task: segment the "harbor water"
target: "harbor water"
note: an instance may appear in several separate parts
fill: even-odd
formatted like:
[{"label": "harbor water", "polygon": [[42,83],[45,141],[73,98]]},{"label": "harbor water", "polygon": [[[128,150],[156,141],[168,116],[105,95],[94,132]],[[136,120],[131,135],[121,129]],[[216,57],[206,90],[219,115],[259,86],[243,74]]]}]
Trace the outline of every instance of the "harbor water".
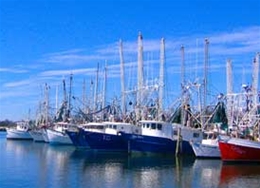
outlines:
[{"label": "harbor water", "polygon": [[191,187],[207,188],[216,187],[241,187],[260,188],[260,164],[254,164],[224,163],[219,159],[212,160],[206,159],[196,159],[192,157],[158,156],[130,156],[126,154],[118,153],[102,153],[89,150],[79,150],[72,146],[56,146],[45,143],[38,143],[30,141],[6,140],[6,132],[0,132],[0,187],[3,188],[30,188],[43,188],[47,187],[56,188],[79,188],[83,187],[94,188],[125,188],[130,187],[137,188],[182,187],[186,188]]}]

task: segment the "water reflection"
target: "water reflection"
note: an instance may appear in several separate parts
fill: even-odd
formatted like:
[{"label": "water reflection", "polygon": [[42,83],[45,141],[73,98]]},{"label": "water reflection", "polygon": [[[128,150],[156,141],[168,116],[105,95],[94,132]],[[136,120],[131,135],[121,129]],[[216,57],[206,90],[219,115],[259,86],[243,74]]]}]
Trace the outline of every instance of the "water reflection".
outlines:
[{"label": "water reflection", "polygon": [[258,163],[248,163],[250,164],[242,163],[223,163],[221,167],[220,180],[220,185],[225,186],[237,185],[240,187],[245,187],[249,185],[251,186],[249,187],[259,187],[260,183],[260,164]]},{"label": "water reflection", "polygon": [[[51,146],[45,143],[37,143],[30,141],[10,140],[6,140],[5,145],[1,145],[5,148],[5,154],[0,157],[7,162],[0,167],[4,172],[12,174],[12,176],[4,176],[3,180],[6,185],[15,187],[19,186],[24,187],[29,184],[33,184],[32,187],[48,187],[52,186],[56,187],[55,183],[57,183],[56,178],[58,177],[61,179],[66,179],[68,175],[68,162],[70,154],[76,149],[70,146],[60,147]],[[60,184],[64,181],[59,181]]]},{"label": "water reflection", "polygon": [[221,161],[221,160],[200,159],[199,159],[196,159],[196,160],[192,168],[193,173],[192,182],[193,187],[217,187],[220,173]]},{"label": "water reflection", "polygon": [[118,153],[107,153],[95,152],[91,150],[82,150],[76,149],[72,146],[55,146],[44,143],[37,143],[30,141],[19,141],[7,140],[0,138],[0,182],[1,188],[14,187],[74,187],[142,187],[146,188],[155,187],[245,187],[249,185],[252,187],[259,187],[260,183],[260,164],[230,164],[222,163],[221,160],[200,160],[190,157],[160,156],[130,156],[126,154]]},{"label": "water reflection", "polygon": [[190,184],[187,178],[191,178],[190,169],[194,163],[195,159],[192,157],[175,158],[175,156],[128,156],[127,154],[111,153],[104,153],[82,150],[75,150],[71,156],[74,159],[81,163],[83,167],[82,170],[85,177],[89,177],[88,180],[93,185],[98,186],[102,184],[108,185],[112,187],[118,185],[124,186],[139,187],[163,187],[167,185],[172,185],[176,184],[184,186],[189,186]]}]

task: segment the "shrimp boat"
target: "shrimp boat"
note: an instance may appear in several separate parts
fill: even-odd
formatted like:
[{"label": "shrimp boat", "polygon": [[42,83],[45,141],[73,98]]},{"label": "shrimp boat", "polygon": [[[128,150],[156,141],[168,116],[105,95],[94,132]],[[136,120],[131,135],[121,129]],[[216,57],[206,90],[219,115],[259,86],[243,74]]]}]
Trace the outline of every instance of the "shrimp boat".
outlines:
[{"label": "shrimp boat", "polygon": [[176,149],[177,143],[177,139],[174,138],[174,133],[172,124],[164,122],[152,120],[141,120],[140,123],[141,133],[128,133],[122,132],[120,133],[121,135],[128,147],[127,148],[129,153],[151,154],[174,154]]},{"label": "shrimp boat", "polygon": [[[259,57],[260,53],[257,53],[253,63],[252,87],[244,84],[242,86],[244,90],[244,93],[235,94],[230,90],[228,90],[228,101],[230,101],[230,112],[229,110],[230,118],[230,122],[229,124],[231,131],[230,137],[224,139],[220,138],[219,142],[219,146],[221,154],[221,159],[224,161],[237,161],[256,162],[260,162],[260,124],[260,93],[258,93],[258,87],[259,65]],[[243,101],[243,106],[238,102]]]},{"label": "shrimp boat", "polygon": [[[37,142],[49,142],[47,134],[46,129],[51,126],[49,115],[49,86],[46,84],[45,83],[44,100],[42,104],[41,102],[39,107],[40,111],[39,116],[37,119],[36,127],[30,131],[31,136],[32,136],[34,141]],[[43,103],[43,108],[42,106]]]},{"label": "shrimp boat", "polygon": [[48,136],[47,133],[47,128],[49,128],[52,126],[48,125],[42,125],[38,127],[36,127],[36,128],[29,131],[29,132],[31,136],[35,142],[49,142]]},{"label": "shrimp boat", "polygon": [[230,138],[226,140],[219,140],[219,146],[221,153],[221,159],[224,161],[241,161],[256,162],[260,162],[260,142],[258,141],[249,140],[240,138]]},{"label": "shrimp boat", "polygon": [[[92,149],[99,151],[123,152],[127,152],[127,145],[123,140],[122,133],[127,133],[131,134],[134,132],[138,132],[138,127],[129,123],[119,122],[103,122],[96,126],[88,126],[83,129],[80,130],[86,147],[88,147],[88,146]],[[102,129],[99,128],[102,127]]]},{"label": "shrimp boat", "polygon": [[73,124],[65,122],[57,122],[56,124],[55,122],[53,128],[50,128],[46,129],[48,137],[48,140],[50,144],[73,144],[70,138],[66,132],[66,130],[73,129],[77,128],[75,124]]},{"label": "shrimp boat", "polygon": [[89,123],[78,125],[77,129],[71,130],[66,130],[66,132],[69,136],[74,146],[76,146],[78,148],[91,148],[86,140],[84,130],[95,132],[104,133],[105,131],[105,125],[103,123],[99,122],[89,122]]},{"label": "shrimp boat", "polygon": [[197,158],[220,158],[220,153],[218,141],[219,140],[219,136],[220,134],[223,138],[225,134],[226,136],[226,131],[225,131],[227,120],[223,101],[219,101],[215,108],[215,109],[212,114],[211,118],[209,118],[209,124],[208,122],[207,127],[203,132],[203,139],[199,142],[195,142],[191,141],[190,143]]},{"label": "shrimp boat", "polygon": [[219,150],[217,134],[213,132],[205,132],[203,133],[207,135],[205,139],[201,139],[203,140],[200,142],[193,142],[191,141],[190,143],[192,147],[196,157],[201,158],[220,158],[220,150]]},{"label": "shrimp boat", "polygon": [[8,128],[6,129],[7,133],[6,138],[9,139],[26,140],[31,140],[33,139],[30,134],[29,132],[31,128],[30,127],[29,122],[21,121],[19,122],[17,122],[17,124],[16,128]]},{"label": "shrimp boat", "polygon": [[31,130],[29,133],[35,142],[44,142],[44,139],[42,133],[40,129],[33,129],[35,130]]}]

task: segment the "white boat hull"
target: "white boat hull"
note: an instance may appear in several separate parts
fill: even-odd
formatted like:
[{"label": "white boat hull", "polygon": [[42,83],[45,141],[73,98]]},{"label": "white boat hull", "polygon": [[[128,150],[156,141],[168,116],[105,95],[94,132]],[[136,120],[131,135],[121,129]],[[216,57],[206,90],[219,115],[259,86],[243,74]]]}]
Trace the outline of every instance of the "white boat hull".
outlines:
[{"label": "white boat hull", "polygon": [[71,140],[67,134],[65,133],[59,132],[54,130],[48,129],[47,128],[47,132],[49,143],[54,144],[73,144]]},{"label": "white boat hull", "polygon": [[192,147],[196,157],[203,158],[219,158],[221,157],[220,152],[218,145],[214,144],[214,145],[199,143],[201,142],[192,142],[190,143]]},{"label": "white boat hull", "polygon": [[27,140],[31,140],[33,139],[29,133],[28,131],[17,130],[15,129],[10,128],[10,129],[5,130],[7,131],[7,133],[6,138],[9,139]]},{"label": "white boat hull", "polygon": [[44,142],[44,140],[43,135],[41,130],[31,130],[33,131],[29,131],[29,132],[31,136],[35,142]]},{"label": "white boat hull", "polygon": [[49,141],[48,134],[47,133],[47,129],[41,129],[42,134],[44,141],[44,142],[48,143]]}]

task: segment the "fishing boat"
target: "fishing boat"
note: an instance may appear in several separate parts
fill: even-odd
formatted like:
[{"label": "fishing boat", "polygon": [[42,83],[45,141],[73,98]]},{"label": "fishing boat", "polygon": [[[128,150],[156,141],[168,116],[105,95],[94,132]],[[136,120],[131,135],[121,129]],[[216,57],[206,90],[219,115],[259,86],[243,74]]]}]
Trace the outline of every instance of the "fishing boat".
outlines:
[{"label": "fishing boat", "polygon": [[40,125],[40,126],[33,129],[29,131],[29,132],[31,136],[35,142],[46,142],[48,143],[49,141],[47,133],[47,128],[51,128],[51,125]]},{"label": "fishing boat", "polygon": [[193,142],[191,141],[190,143],[192,147],[196,157],[201,158],[220,158],[220,152],[218,144],[218,138],[216,133],[211,131],[209,132],[205,132],[203,133],[207,136],[206,137],[204,140],[203,138],[201,142]]},{"label": "fishing boat", "polygon": [[49,140],[47,132],[47,127],[43,127],[41,130],[43,139],[44,139],[44,142],[49,143]]},{"label": "fishing boat", "polygon": [[[223,138],[225,134],[226,136],[227,120],[227,119],[224,106],[225,106],[223,101],[219,101],[213,111],[211,118],[209,118],[209,122],[203,132],[203,138],[200,142],[196,142],[192,141],[190,143],[196,156],[196,157],[203,158],[220,158],[220,153],[218,141],[219,140],[219,136],[220,134]],[[218,97],[220,99],[224,97]]]},{"label": "fishing boat", "polygon": [[53,128],[50,128],[46,129],[47,134],[48,136],[48,140],[50,144],[72,144],[72,142],[70,138],[66,132],[66,130],[71,129],[75,129],[77,125],[66,122],[57,122],[56,124],[55,122]]},{"label": "fishing boat", "polygon": [[260,142],[258,141],[249,140],[242,138],[231,138],[231,137],[228,139],[219,140],[219,146],[221,154],[221,159],[224,161],[241,161],[256,162],[260,162]]},{"label": "fishing boat", "polygon": [[78,148],[90,148],[90,147],[85,137],[85,135],[84,130],[89,131],[103,133],[105,132],[105,125],[103,123],[99,122],[90,122],[85,124],[79,125],[78,125],[77,129],[71,130],[66,130],[66,132],[69,136],[74,146],[76,146]]},{"label": "fishing boat", "polygon": [[174,132],[172,124],[160,121],[150,120],[143,120],[138,123],[140,123],[139,127],[141,128],[141,132],[139,133],[128,133],[122,132],[120,133],[127,144],[129,153],[133,153],[154,154],[174,154],[176,150],[177,140],[176,138],[178,134],[174,135]]},{"label": "fishing boat", "polygon": [[27,140],[31,140],[33,139],[30,134],[29,131],[31,128],[29,124],[29,122],[22,121],[15,123],[17,124],[16,128],[8,128],[6,129],[7,133],[6,138],[9,139]]},{"label": "fishing boat", "polygon": [[41,129],[33,129],[35,130],[30,130],[29,133],[35,142],[44,142],[44,140]]},{"label": "fishing boat", "polygon": [[50,87],[49,87],[46,82],[44,88],[45,89],[44,94],[44,98],[43,102],[40,102],[39,108],[39,112],[38,116],[36,120],[36,125],[31,131],[30,129],[30,133],[32,137],[35,142],[49,142],[47,134],[46,129],[51,127],[51,123],[49,115],[49,91]]},{"label": "fishing boat", "polygon": [[228,112],[230,131],[230,136],[224,139],[220,137],[219,145],[221,156],[222,161],[237,161],[256,162],[260,162],[260,123],[260,93],[258,93],[259,62],[260,53],[258,53],[254,59],[253,64],[252,85],[242,84],[243,92],[241,93],[233,93],[232,86],[231,62],[230,61],[227,67],[228,77],[228,87],[227,91],[228,91],[227,101],[229,102],[228,107],[229,107]]},{"label": "fishing boat", "polygon": [[127,133],[131,134],[135,132],[138,132],[138,128],[136,126],[129,123],[119,122],[102,122],[103,127],[104,129],[99,130],[101,131],[96,131],[96,128],[93,127],[91,130],[90,127],[83,129],[81,129],[82,137],[84,137],[87,145],[92,149],[99,151],[123,152],[127,152],[127,144],[124,142],[121,134],[123,133]]}]

